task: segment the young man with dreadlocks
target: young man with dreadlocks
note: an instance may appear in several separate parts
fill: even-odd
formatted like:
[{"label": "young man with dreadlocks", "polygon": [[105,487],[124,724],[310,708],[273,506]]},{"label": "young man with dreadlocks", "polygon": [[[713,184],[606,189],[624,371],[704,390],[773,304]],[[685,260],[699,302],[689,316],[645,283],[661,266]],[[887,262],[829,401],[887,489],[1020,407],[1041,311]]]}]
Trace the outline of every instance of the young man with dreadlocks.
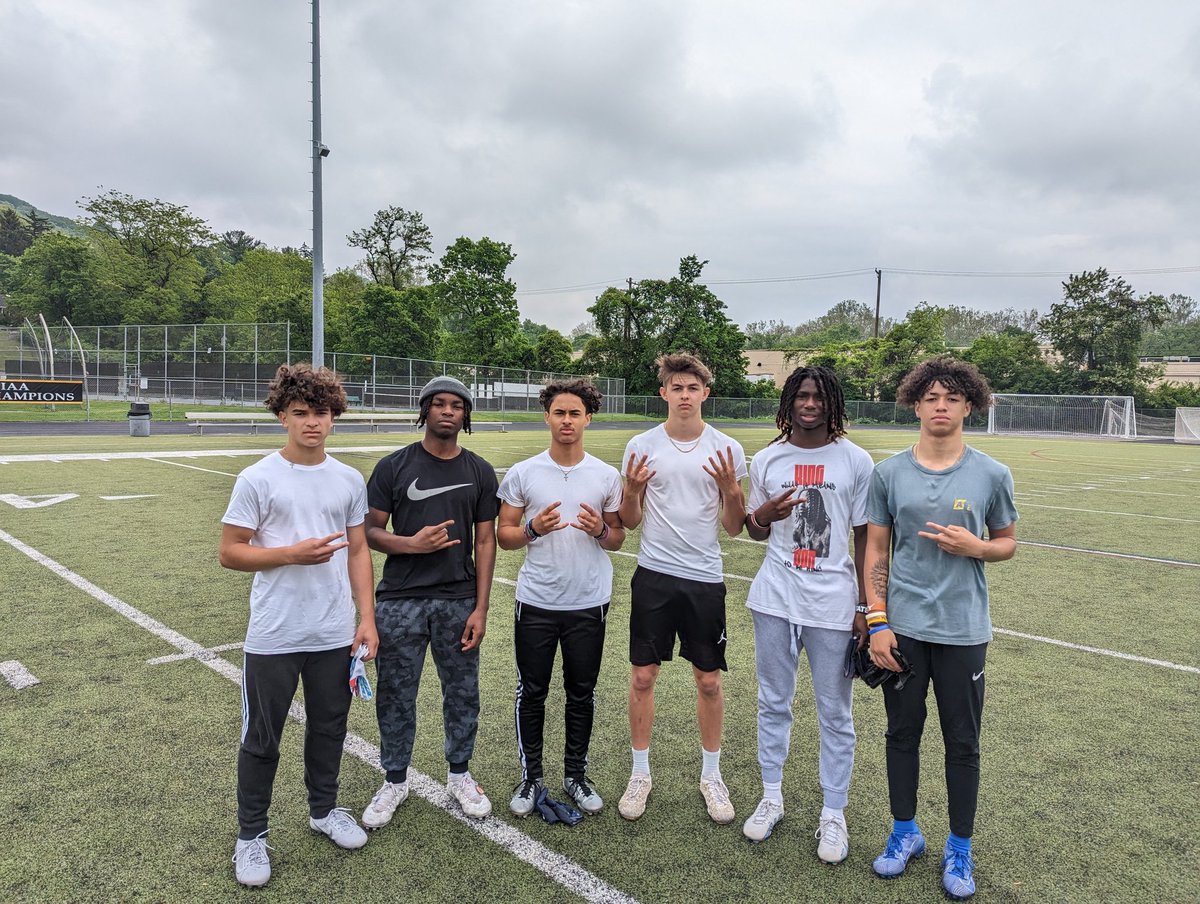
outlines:
[{"label": "young man with dreadlocks", "polygon": [[923,855],[926,843],[916,823],[920,744],[925,720],[928,685],[933,683],[944,744],[950,834],[941,859],[943,889],[952,899],[966,899],[975,892],[971,843],[978,798],[985,659],[991,628],[984,563],[1009,560],[1016,550],[1013,482],[1009,468],[963,442],[963,423],[972,410],[985,410],[991,402],[991,388],[972,364],[941,356],[919,364],[899,385],[897,402],[913,406],[921,425],[915,446],[880,463],[873,474],[868,506],[867,587],[871,659],[880,667],[901,670],[892,652],[899,649],[913,670],[902,690],[884,685],[884,701],[888,720],[886,754],[890,804],[894,827],[872,868],[883,879],[902,875],[909,860]]},{"label": "young man with dreadlocks", "polygon": [[[781,781],[790,742],[800,651],[807,652],[820,735],[819,776],[824,798],[816,832],[818,858],[827,863],[841,863],[850,852],[845,813],[855,748],[855,733],[852,716],[852,679],[845,676],[846,654],[853,635],[866,643],[863,571],[866,536],[866,504],[873,464],[870,455],[845,437],[843,392],[835,373],[826,367],[798,367],[784,384],[777,416],[780,436],[751,461],[748,531],[751,538],[767,541],[767,552],[749,591],[747,603],[753,617],[758,685],[758,746],[764,797],[742,829],[748,839],[764,841],[784,814]],[[848,539],[854,530],[853,558]]]},{"label": "young man with dreadlocks", "polygon": [[[279,367],[265,403],[287,431],[286,445],[238,474],[223,521],[218,560],[225,568],[254,573],[242,674],[243,721],[237,768],[237,813],[240,829],[233,859],[237,882],[252,887],[265,885],[271,874],[266,833],[281,736],[299,681],[304,685],[304,780],[307,787],[311,827],[347,850],[363,847],[368,837],[347,810],[336,807],[339,775],[351,696],[348,678],[352,654],[363,644],[370,660],[378,647],[372,591],[373,570],[363,522],[367,511],[366,489],[360,472],[325,454],[325,440],[347,403],[343,389],[333,372],[304,364]],[[355,600],[360,620],[355,627]]]},{"label": "young man with dreadlocks", "polygon": [[501,484],[498,544],[506,550],[527,549],[517,580],[514,637],[517,678],[515,720],[522,775],[510,803],[511,812],[523,818],[532,812],[543,786],[543,732],[546,702],[558,647],[562,649],[562,676],[565,695],[565,740],[563,789],[579,809],[588,814],[598,813],[604,804],[586,774],[595,707],[595,689],[601,665],[613,570],[608,552],[620,549],[626,534],[618,516],[622,487],[620,472],[584,451],[584,434],[603,397],[590,380],[576,379],[547,384],[539,398],[550,433],[549,449],[510,468]]},{"label": "young man with dreadlocks", "polygon": [[372,830],[385,826],[409,793],[408,773],[416,730],[416,700],[427,649],[431,652],[442,684],[445,755],[449,765],[447,789],[468,817],[484,818],[492,805],[468,769],[477,733],[479,710],[479,647],[485,632],[496,553],[495,529],[497,480],[493,467],[481,457],[457,444],[462,429],[470,433],[471,393],[463,383],[450,377],[436,377],[419,394],[420,415],[417,424],[424,427],[424,438],[380,459],[368,483],[367,539],[371,547],[387,555],[377,594],[376,618],[380,639],[376,701],[385,781],[363,813],[363,825]]}]

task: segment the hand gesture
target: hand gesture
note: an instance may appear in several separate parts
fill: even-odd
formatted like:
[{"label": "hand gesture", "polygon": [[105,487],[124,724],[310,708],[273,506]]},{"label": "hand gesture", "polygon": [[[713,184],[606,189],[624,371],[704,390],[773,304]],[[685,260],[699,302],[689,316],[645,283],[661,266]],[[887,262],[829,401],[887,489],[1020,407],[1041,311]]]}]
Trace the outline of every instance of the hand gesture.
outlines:
[{"label": "hand gesture", "polygon": [[764,528],[771,523],[787,519],[793,510],[801,501],[801,497],[793,498],[796,488],[792,487],[781,494],[768,500],[754,512],[755,518]]},{"label": "hand gesture", "polygon": [[728,460],[718,449],[716,462],[710,455],[707,465],[702,466],[706,473],[714,479],[722,493],[739,491],[740,487],[734,464],[734,458],[731,446],[726,449]]},{"label": "hand gesture", "polygon": [[450,539],[448,528],[454,524],[454,520],[448,520],[439,524],[424,527],[411,537],[412,552],[426,554],[440,551],[461,543],[461,539]]},{"label": "hand gesture", "polygon": [[656,472],[647,468],[648,454],[643,454],[639,461],[635,452],[631,454],[624,474],[626,489],[637,496],[643,493],[646,487]]},{"label": "hand gesture", "polygon": [[547,506],[539,513],[530,520],[534,531],[537,535],[542,536],[569,526],[569,522],[563,522],[557,509],[561,505],[561,501],[556,501]]},{"label": "hand gesture", "polygon": [[593,538],[597,538],[603,529],[603,518],[597,511],[585,503],[580,503],[580,510],[577,522],[569,525],[581,530]]},{"label": "hand gesture", "polygon": [[354,656],[362,643],[367,646],[368,652],[363,661],[369,661],[375,658],[379,644],[378,632],[374,620],[359,622],[350,650],[350,657]]},{"label": "hand gesture", "polygon": [[291,564],[308,565],[326,564],[336,552],[349,546],[347,541],[335,543],[337,539],[344,537],[344,532],[338,532],[322,538],[311,538],[300,541],[292,546],[290,556]]},{"label": "hand gesture", "polygon": [[869,636],[870,650],[870,658],[878,666],[896,672],[902,672],[902,668],[892,655],[892,651],[898,648],[894,632],[889,628],[878,631]]},{"label": "hand gesture", "polygon": [[487,611],[476,608],[468,618],[461,639],[461,651],[465,652],[477,648],[480,644],[486,632],[486,625]]},{"label": "hand gesture", "polygon": [[957,525],[942,526],[932,522],[927,522],[927,526],[933,531],[919,531],[918,536],[935,541],[942,551],[952,555],[974,557],[979,555],[982,542],[979,537],[963,526]]}]

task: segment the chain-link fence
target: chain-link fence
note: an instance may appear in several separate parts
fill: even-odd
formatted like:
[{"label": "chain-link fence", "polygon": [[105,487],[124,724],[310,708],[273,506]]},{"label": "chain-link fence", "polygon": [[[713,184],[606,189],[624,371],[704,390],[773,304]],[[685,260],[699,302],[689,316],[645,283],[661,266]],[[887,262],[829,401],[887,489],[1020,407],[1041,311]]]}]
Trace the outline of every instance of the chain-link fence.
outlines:
[{"label": "chain-link fence", "polygon": [[[259,406],[264,401],[269,383],[280,364],[312,359],[310,350],[292,348],[290,323],[274,324],[213,324],[68,328],[65,324],[43,330],[24,327],[0,332],[0,370],[9,375],[86,379],[87,391],[94,398],[168,400],[201,404]],[[495,412],[541,411],[537,396],[546,383],[569,375],[527,370],[339,352],[330,354],[328,364],[341,377],[353,407],[416,409],[419,391],[432,377],[448,375],[459,379],[473,391],[476,410]],[[624,379],[601,378],[594,381],[604,396],[602,412],[621,413],[624,409]]]}]

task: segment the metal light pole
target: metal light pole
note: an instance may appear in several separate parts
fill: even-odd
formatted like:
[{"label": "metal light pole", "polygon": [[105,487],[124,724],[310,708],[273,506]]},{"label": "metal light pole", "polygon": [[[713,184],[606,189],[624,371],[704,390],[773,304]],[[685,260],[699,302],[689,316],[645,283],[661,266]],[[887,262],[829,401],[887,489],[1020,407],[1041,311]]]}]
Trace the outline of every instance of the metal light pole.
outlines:
[{"label": "metal light pole", "polygon": [[322,186],[321,171],[322,159],[330,154],[330,150],[321,142],[320,59],[319,0],[312,0],[312,126],[313,234],[312,261],[313,270],[312,341],[312,363],[314,367],[323,367],[324,361],[323,304],[323,271]]}]

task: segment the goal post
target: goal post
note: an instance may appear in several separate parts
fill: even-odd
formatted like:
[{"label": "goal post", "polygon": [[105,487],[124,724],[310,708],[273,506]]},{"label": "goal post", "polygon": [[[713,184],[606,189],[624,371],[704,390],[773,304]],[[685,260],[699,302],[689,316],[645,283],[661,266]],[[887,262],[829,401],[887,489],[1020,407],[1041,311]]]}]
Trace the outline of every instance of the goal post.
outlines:
[{"label": "goal post", "polygon": [[1132,396],[1046,395],[995,393],[988,417],[988,434],[1044,434],[1133,438],[1137,436],[1136,412]]},{"label": "goal post", "polygon": [[1175,412],[1175,422],[1174,439],[1175,443],[1200,444],[1200,408],[1192,407],[1176,407]]}]

